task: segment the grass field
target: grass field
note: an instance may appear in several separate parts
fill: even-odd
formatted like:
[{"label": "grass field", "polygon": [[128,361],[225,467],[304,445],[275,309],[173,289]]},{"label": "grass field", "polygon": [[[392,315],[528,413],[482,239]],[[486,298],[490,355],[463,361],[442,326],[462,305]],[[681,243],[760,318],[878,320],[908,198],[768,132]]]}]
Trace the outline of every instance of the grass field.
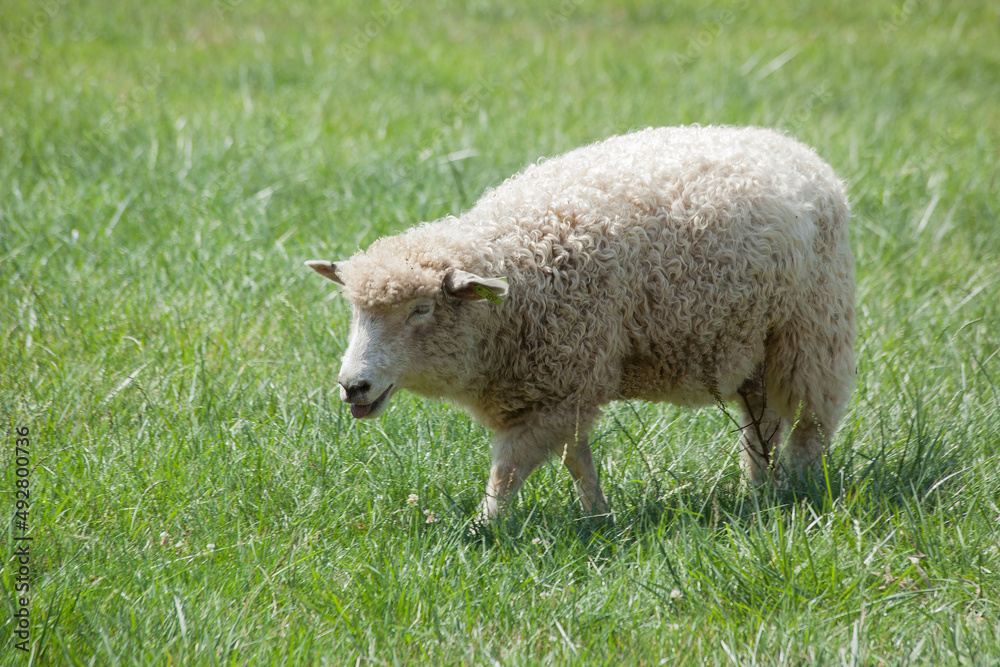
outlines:
[{"label": "grass field", "polygon": [[[5,518],[0,565],[0,663],[5,665],[322,664],[1000,665],[1000,5],[992,1],[724,2],[392,3],[3,0],[0,10],[0,404],[3,432],[0,504]],[[302,264],[305,259],[343,257],[387,233],[469,207],[482,191],[532,161],[629,129],[696,122],[776,126],[813,145],[849,183],[858,278],[857,389],[832,453],[828,486],[806,495],[749,492],[741,478],[731,424],[722,412],[620,402],[607,409],[594,448],[617,523],[595,526],[577,507],[568,475],[553,463],[534,473],[514,510],[481,541],[465,537],[489,469],[489,433],[454,408],[401,393],[379,422],[354,423],[334,384],[349,317],[347,303]],[[29,652],[18,650],[18,540],[30,534]],[[18,429],[29,429],[30,476],[19,478],[15,444]],[[30,509],[23,532],[14,494],[20,479],[30,483]]]}]

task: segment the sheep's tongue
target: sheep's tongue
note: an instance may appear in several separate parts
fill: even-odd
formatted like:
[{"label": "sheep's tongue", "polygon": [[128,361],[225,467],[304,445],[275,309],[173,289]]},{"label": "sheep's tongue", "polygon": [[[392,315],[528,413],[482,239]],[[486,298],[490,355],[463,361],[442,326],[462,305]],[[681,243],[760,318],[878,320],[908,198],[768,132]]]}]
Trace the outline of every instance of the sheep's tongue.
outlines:
[{"label": "sheep's tongue", "polygon": [[372,408],[372,404],[363,405],[355,404],[351,404],[351,413],[354,418],[360,418],[364,417],[370,413]]}]

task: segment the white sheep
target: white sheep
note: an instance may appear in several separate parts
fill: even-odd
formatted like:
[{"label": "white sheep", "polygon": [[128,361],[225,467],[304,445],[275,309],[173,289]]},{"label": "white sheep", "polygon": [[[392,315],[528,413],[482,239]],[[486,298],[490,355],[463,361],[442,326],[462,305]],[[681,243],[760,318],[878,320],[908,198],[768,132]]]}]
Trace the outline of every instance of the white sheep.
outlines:
[{"label": "white sheep", "polygon": [[792,470],[801,475],[817,468],[845,410],[853,382],[854,299],[853,258],[848,239],[849,208],[843,184],[813,150],[778,132],[757,128],[691,127],[649,129],[612,138],[533,165],[486,193],[470,211],[382,238],[344,262],[309,261],[308,266],[341,285],[353,308],[349,340],[339,377],[341,396],[357,419],[377,417],[400,388],[458,403],[495,432],[483,517],[491,519],[549,453],[559,457],[571,472],[585,510],[598,513],[607,511],[587,439],[603,405],[619,398],[669,402],[693,407],[735,400],[741,413],[740,451],[753,484],[779,480],[778,453],[784,430],[794,423],[785,450]]}]

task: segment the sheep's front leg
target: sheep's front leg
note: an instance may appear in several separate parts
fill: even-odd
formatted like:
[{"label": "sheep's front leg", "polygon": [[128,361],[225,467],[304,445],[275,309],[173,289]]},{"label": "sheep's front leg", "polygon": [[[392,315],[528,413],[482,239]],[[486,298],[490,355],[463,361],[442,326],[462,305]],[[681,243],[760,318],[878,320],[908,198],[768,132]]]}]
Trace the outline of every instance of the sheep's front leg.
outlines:
[{"label": "sheep's front leg", "polygon": [[481,521],[488,522],[497,516],[505,503],[515,495],[523,482],[536,466],[545,460],[548,450],[536,431],[527,426],[521,425],[496,432],[492,449],[492,463],[491,470],[481,514]]},{"label": "sheep's front leg", "polygon": [[590,448],[588,434],[582,434],[577,437],[575,447],[568,442],[562,447],[562,451],[554,450],[553,453],[561,458],[564,464],[573,477],[575,486],[585,511],[594,514],[606,514],[608,510],[607,501],[600,487],[599,481]]},{"label": "sheep's front leg", "polygon": [[570,472],[584,508],[588,512],[600,514],[607,512],[607,503],[601,489],[588,442],[589,429],[582,428],[575,421],[569,425],[561,425],[552,421],[539,420],[542,422],[529,425],[524,424],[497,432],[493,445],[493,462],[480,520],[487,522],[497,516],[505,503],[511,500],[530,473],[551,454],[559,458]]}]

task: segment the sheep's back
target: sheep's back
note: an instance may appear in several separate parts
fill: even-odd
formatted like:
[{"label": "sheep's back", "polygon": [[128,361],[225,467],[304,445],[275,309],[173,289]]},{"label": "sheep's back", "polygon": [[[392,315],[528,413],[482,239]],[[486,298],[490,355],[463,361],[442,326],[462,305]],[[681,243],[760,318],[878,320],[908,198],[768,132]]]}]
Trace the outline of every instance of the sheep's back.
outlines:
[{"label": "sheep's back", "polygon": [[[504,373],[540,396],[585,391],[679,402],[697,404],[729,391],[759,363],[768,331],[791,316],[799,299],[832,263],[842,265],[850,258],[846,229],[848,214],[843,188],[829,167],[808,147],[773,131],[750,128],[687,127],[651,129],[606,140],[531,166],[486,194],[464,218],[495,249],[493,269],[509,277],[512,298],[502,332],[495,334],[499,355],[518,360],[505,365]],[[580,386],[580,373],[593,380],[593,386]]]}]

